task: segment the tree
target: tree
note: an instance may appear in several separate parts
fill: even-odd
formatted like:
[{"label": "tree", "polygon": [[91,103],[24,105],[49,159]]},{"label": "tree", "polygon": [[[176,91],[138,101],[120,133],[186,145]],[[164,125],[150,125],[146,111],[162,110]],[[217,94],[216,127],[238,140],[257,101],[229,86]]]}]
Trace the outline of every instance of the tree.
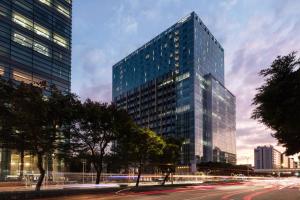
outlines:
[{"label": "tree", "polygon": [[256,106],[252,114],[252,118],[258,120],[274,131],[273,136],[277,139],[279,143],[286,147],[286,154],[291,155],[300,152],[300,125],[299,121],[300,117],[300,68],[299,70],[300,59],[296,57],[296,53],[294,52],[282,57],[280,55],[274,60],[270,67],[261,71],[260,75],[265,78],[265,82],[261,87],[257,89],[258,91],[253,100],[253,105]]},{"label": "tree", "polygon": [[20,178],[21,180],[23,176],[24,158],[24,144],[22,140],[21,139],[22,133],[19,133],[16,129],[15,131],[14,123],[16,122],[12,103],[13,96],[15,89],[15,85],[10,81],[6,81],[2,79],[0,79],[0,97],[1,95],[0,102],[0,138],[1,148],[10,149],[17,149],[20,154],[21,161],[20,170]]},{"label": "tree", "polygon": [[24,137],[23,140],[24,143],[31,143],[32,146],[28,150],[35,155],[37,155],[37,166],[40,172],[40,175],[36,186],[36,190],[40,190],[41,185],[43,181],[45,175],[45,171],[43,167],[43,156],[47,151],[52,149],[51,147],[54,142],[54,137],[46,132],[47,110],[46,102],[43,97],[42,89],[34,86],[21,83],[15,91],[13,101],[13,105],[16,118],[15,126],[19,133],[20,131]]},{"label": "tree", "polygon": [[[52,134],[57,134],[57,137],[61,139],[58,142],[57,148],[55,151],[56,158],[59,160],[66,159],[67,150],[70,148],[69,142],[69,138],[65,138],[65,133],[69,131],[70,125],[73,119],[79,114],[79,110],[81,103],[77,96],[73,93],[67,92],[69,93],[63,93],[54,86],[50,86],[50,94],[47,99],[48,108],[48,119],[50,131],[52,131]],[[52,155],[48,155],[51,160],[47,160],[52,162]],[[53,170],[50,163],[50,171]]]},{"label": "tree", "polygon": [[120,158],[125,156],[126,160],[126,164],[132,164],[138,167],[138,175],[136,183],[136,187],[140,186],[139,185],[140,179],[143,169],[144,165],[152,159],[150,158],[156,157],[162,155],[165,144],[164,140],[154,132],[150,130],[145,128],[141,128],[135,125],[134,124],[127,132],[126,136],[122,137],[117,141],[117,145],[115,151]]},{"label": "tree", "polygon": [[[64,139],[60,133],[65,126],[64,124],[66,115],[54,114],[65,107],[71,106],[65,102],[60,107],[58,103],[53,102],[59,102],[63,98],[62,94],[54,93],[50,94],[50,96],[45,96],[44,94],[46,87],[44,83],[42,83],[37,86],[36,85],[20,83],[14,92],[13,96],[12,105],[14,111],[15,119],[14,127],[16,128],[17,132],[22,133],[22,142],[26,144],[26,148],[29,152],[37,157],[37,168],[39,169],[40,175],[36,185],[36,191],[40,190],[43,181],[45,176],[45,170],[43,166],[44,160],[45,157],[53,154],[58,148],[61,142],[64,142]],[[58,108],[53,108],[55,104]]]},{"label": "tree", "polygon": [[0,79],[0,97],[1,95],[0,102],[0,139],[1,147],[4,148],[9,148],[14,145],[12,142],[11,132],[13,131],[14,116],[12,107],[11,102],[14,90],[15,89],[12,83],[13,82],[8,82],[4,80]]},{"label": "tree", "polygon": [[170,174],[175,172],[176,165],[179,163],[180,159],[181,148],[182,144],[182,140],[171,137],[169,137],[165,139],[166,146],[163,148],[163,152],[158,158],[158,162],[159,160],[161,170],[165,173],[165,177],[161,185],[165,185],[165,183],[168,179],[170,175]]},{"label": "tree", "polygon": [[126,122],[129,118],[122,111],[118,111],[114,105],[110,105],[104,104],[97,102],[92,101],[88,99],[82,106],[80,115],[77,116],[72,123],[70,131],[71,149],[78,154],[81,152],[86,152],[90,161],[93,165],[97,173],[96,178],[96,184],[99,184],[102,171],[103,167],[103,161],[104,157],[108,152],[109,148],[119,135],[121,131],[122,123],[126,124]]}]

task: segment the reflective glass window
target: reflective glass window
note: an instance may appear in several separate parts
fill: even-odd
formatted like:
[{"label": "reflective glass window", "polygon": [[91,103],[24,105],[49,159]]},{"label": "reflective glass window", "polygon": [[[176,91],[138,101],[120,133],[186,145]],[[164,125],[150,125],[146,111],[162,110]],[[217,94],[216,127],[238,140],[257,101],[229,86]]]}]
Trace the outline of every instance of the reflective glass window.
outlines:
[{"label": "reflective glass window", "polygon": [[47,56],[50,56],[50,52],[48,47],[45,45],[39,42],[34,41],[33,48],[35,51]]},{"label": "reflective glass window", "polygon": [[54,33],[53,37],[53,41],[61,46],[62,46],[66,48],[68,47],[68,43],[66,39],[63,37],[55,33]]},{"label": "reflective glass window", "polygon": [[34,32],[37,34],[47,38],[50,39],[50,34],[49,30],[35,23],[34,26]]},{"label": "reflective glass window", "polygon": [[51,0],[39,0],[40,2],[46,5],[51,6]]},{"label": "reflective glass window", "polygon": [[14,12],[12,16],[12,18],[13,22],[14,22],[20,25],[25,28],[30,29],[28,30],[32,30],[32,21],[29,19],[15,12]]},{"label": "reflective glass window", "polygon": [[32,83],[32,76],[29,74],[19,70],[17,71],[18,70],[13,70],[13,74],[12,75],[14,80],[22,82],[29,84]]},{"label": "reflective glass window", "polygon": [[56,7],[57,11],[64,15],[68,17],[70,17],[70,11],[66,8],[63,6],[59,4],[57,4]]},{"label": "reflective glass window", "polygon": [[18,32],[14,32],[13,35],[13,41],[27,47],[30,47],[31,49],[32,45],[32,39]]}]

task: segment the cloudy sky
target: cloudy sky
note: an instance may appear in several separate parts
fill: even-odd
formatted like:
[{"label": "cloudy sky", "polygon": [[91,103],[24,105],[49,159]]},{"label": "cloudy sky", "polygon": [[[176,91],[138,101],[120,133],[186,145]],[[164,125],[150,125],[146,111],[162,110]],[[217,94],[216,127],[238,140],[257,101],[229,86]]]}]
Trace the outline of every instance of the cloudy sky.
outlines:
[{"label": "cloudy sky", "polygon": [[237,101],[237,151],[239,163],[246,163],[248,158],[249,163],[253,163],[253,148],[258,145],[272,144],[276,146],[276,140],[270,136],[271,131],[250,118],[252,108],[251,101],[255,93],[255,88],[259,87],[263,81],[257,74],[262,69],[267,67],[279,55],[284,55],[294,50],[300,51],[300,1],[294,0],[164,0],[73,0],[73,25],[72,90],[83,98],[89,97],[96,100],[111,101],[111,71],[112,65],[189,13],[195,11],[225,49],[225,74],[226,87],[236,95]]}]

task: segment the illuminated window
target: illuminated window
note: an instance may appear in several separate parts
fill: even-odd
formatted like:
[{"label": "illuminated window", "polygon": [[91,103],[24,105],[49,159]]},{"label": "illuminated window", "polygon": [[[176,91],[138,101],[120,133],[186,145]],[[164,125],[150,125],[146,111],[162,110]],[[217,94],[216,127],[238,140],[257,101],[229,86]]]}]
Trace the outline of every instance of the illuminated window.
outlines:
[{"label": "illuminated window", "polygon": [[20,71],[13,70],[13,79],[17,81],[23,82],[28,84],[32,83],[32,76],[30,74]]},{"label": "illuminated window", "polygon": [[12,20],[16,23],[27,29],[32,30],[32,21],[21,15],[17,13],[13,13]]},{"label": "illuminated window", "polygon": [[51,0],[39,0],[40,2],[49,6],[51,6]]},{"label": "illuminated window", "polygon": [[30,47],[31,49],[32,45],[32,40],[29,38],[17,32],[14,32],[13,35],[13,41],[27,47]]},{"label": "illuminated window", "polygon": [[188,72],[183,74],[182,74],[177,77],[176,76],[176,81],[179,82],[186,79],[190,77],[190,73]]},{"label": "illuminated window", "polygon": [[68,9],[63,6],[59,4],[57,4],[56,8],[58,12],[59,12],[68,17],[70,17],[70,13]]},{"label": "illuminated window", "polygon": [[33,48],[35,51],[47,56],[50,56],[49,49],[48,47],[43,44],[40,43],[35,41],[33,45]]},{"label": "illuminated window", "polygon": [[0,66],[0,76],[4,76],[4,74],[5,70],[3,66]]},{"label": "illuminated window", "polygon": [[63,37],[55,33],[54,32],[53,41],[61,46],[65,47],[66,49],[68,47],[68,43],[66,39]]},{"label": "illuminated window", "polygon": [[34,32],[37,34],[47,38],[50,39],[50,32],[45,28],[35,23],[34,26]]},{"label": "illuminated window", "polygon": [[180,107],[177,107],[176,109],[176,113],[180,113],[188,111],[190,109],[190,105],[184,105]]}]

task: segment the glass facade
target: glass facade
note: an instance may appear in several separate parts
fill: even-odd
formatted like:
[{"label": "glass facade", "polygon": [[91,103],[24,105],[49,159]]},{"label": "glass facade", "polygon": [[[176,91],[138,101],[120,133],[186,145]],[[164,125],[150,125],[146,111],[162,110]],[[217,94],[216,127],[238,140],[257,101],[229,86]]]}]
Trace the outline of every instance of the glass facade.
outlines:
[{"label": "glass facade", "polygon": [[[121,108],[127,109],[137,124],[150,128],[162,135],[172,135],[177,137],[184,138],[184,142],[181,160],[181,164],[188,164],[192,166],[199,162],[215,160],[216,161],[235,162],[235,98],[224,86],[224,50],[197,15],[193,12],[123,59],[113,66],[113,92],[113,101]],[[215,113],[217,118],[208,117]],[[226,100],[221,101],[219,96]]]},{"label": "glass facade", "polygon": [[[71,74],[71,30],[72,20],[71,16],[72,10],[72,0],[0,0],[0,78],[13,80],[18,82],[31,83],[35,84],[45,80],[49,85],[54,85],[63,92],[70,92]],[[4,149],[0,150],[1,161],[0,170],[3,179],[8,175],[15,175],[19,173],[20,159],[17,152]],[[35,162],[36,158],[26,153],[25,158],[25,173],[33,173],[38,171],[35,167]],[[54,166],[50,163],[49,167]]]},{"label": "glass facade", "polygon": [[56,85],[58,89],[66,92],[70,91],[71,75],[71,14],[72,2],[68,0],[1,0],[0,5],[0,64],[1,68],[0,77],[7,79],[13,79],[17,81],[23,81],[27,83],[34,83],[42,81],[46,81],[50,85]]}]

